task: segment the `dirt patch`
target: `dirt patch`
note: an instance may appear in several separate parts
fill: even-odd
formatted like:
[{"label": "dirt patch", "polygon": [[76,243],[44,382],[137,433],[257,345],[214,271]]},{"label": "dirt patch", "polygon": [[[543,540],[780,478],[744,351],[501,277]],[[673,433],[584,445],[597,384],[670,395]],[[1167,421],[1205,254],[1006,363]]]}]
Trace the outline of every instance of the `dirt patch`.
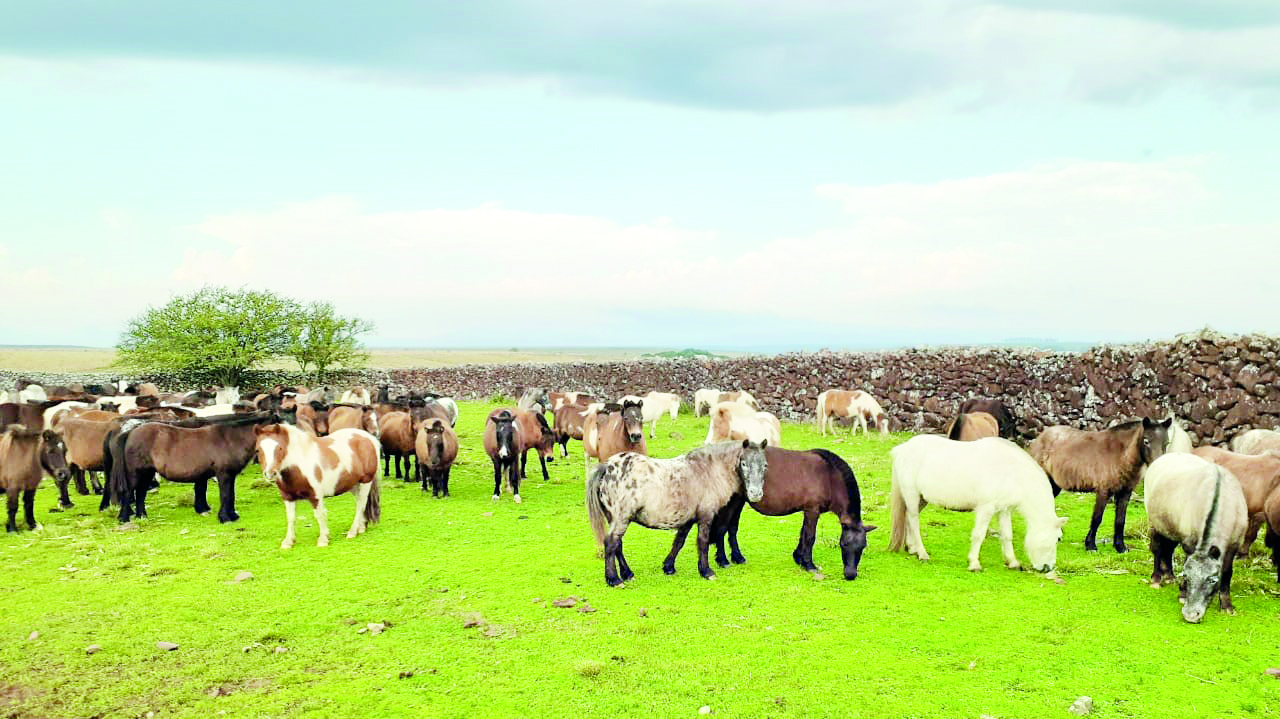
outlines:
[{"label": "dirt patch", "polygon": [[271,686],[272,682],[268,679],[262,678],[249,678],[236,681],[222,683],[209,688],[205,693],[212,697],[227,696],[235,693],[250,692],[256,692]]},{"label": "dirt patch", "polygon": [[0,684],[0,706],[7,705],[18,704],[43,693],[43,690],[32,687],[21,685],[12,685]]}]

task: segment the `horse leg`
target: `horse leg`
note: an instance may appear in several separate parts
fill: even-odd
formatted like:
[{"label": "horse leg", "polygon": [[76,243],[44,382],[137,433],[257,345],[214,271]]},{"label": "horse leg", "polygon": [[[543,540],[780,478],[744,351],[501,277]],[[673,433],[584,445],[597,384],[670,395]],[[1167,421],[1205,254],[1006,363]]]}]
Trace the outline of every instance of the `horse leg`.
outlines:
[{"label": "horse leg", "polygon": [[329,529],[327,521],[327,511],[322,496],[311,500],[313,507],[313,514],[320,532],[317,542],[317,547],[327,547],[329,544]]},{"label": "horse leg", "polygon": [[34,510],[34,504],[36,489],[33,488],[23,491],[23,503],[25,518],[28,528],[34,531],[42,530],[42,526],[36,521]]},{"label": "horse leg", "polygon": [[1150,584],[1154,588],[1160,588],[1165,578],[1174,579],[1172,568],[1172,556],[1177,544],[1177,542],[1152,530],[1150,538],[1150,546],[1152,553],[1154,566]]},{"label": "horse leg", "polygon": [[[746,563],[746,558],[742,555],[737,538],[740,518],[745,505],[745,498],[740,498],[736,504],[731,520],[726,526],[730,548],[730,559],[733,564],[742,564]],[[718,562],[723,553],[723,545],[717,550],[720,552],[717,557]]]},{"label": "horse leg", "polygon": [[390,466],[391,454],[388,452],[383,452],[383,464],[384,462],[383,475],[385,477],[390,477]]},{"label": "horse leg", "polygon": [[549,480],[549,475],[547,467],[546,457],[539,453],[538,456],[540,463],[543,478],[544,482]]},{"label": "horse leg", "polygon": [[366,524],[364,520],[364,514],[372,487],[372,482],[358,484],[355,515],[353,522],[346,536],[349,539],[353,538],[362,533],[366,530]]},{"label": "horse leg", "polygon": [[1057,498],[1062,491],[1060,486],[1050,477],[1049,483],[1050,482],[1052,493],[1054,498]]},{"label": "horse leg", "polygon": [[1265,546],[1271,549],[1271,555],[1273,566],[1276,570],[1277,574],[1277,582],[1280,583],[1280,528],[1273,527],[1268,522],[1264,540]]},{"label": "horse leg", "polygon": [[208,479],[197,479],[193,485],[195,512],[202,516],[206,515],[210,512],[210,508],[207,498],[207,487]]},{"label": "horse leg", "polygon": [[449,497],[449,493],[448,484],[451,467],[447,467],[442,470],[440,481],[442,489],[442,496],[446,498]]},{"label": "horse leg", "polygon": [[16,519],[19,505],[19,494],[20,490],[16,487],[11,487],[6,490],[7,498],[7,513],[6,532],[17,532],[18,530]]},{"label": "horse leg", "polygon": [[1123,553],[1128,551],[1124,538],[1124,534],[1127,512],[1127,507],[1132,493],[1132,489],[1123,489],[1115,495],[1113,546],[1117,553]]},{"label": "horse leg", "polygon": [[623,549],[623,541],[619,537],[616,550],[616,558],[618,565],[620,579],[625,582],[634,578],[634,574],[626,560]]},{"label": "horse leg", "polygon": [[1014,550],[1012,523],[1011,518],[1012,508],[1006,508],[998,513],[1000,545],[1006,566],[1010,569],[1020,569],[1021,566]]},{"label": "horse leg", "polygon": [[969,562],[968,569],[972,571],[982,571],[980,560],[980,548],[986,536],[994,511],[994,507],[990,505],[982,505],[974,508],[975,525],[971,533],[971,544],[968,558]]},{"label": "horse leg", "polygon": [[1249,520],[1244,539],[1241,552],[1244,556],[1248,557],[1256,540],[1265,516],[1261,514],[1255,514],[1249,518]]},{"label": "horse leg", "polygon": [[797,547],[793,554],[793,558],[804,570],[817,572],[819,569],[813,562],[812,556],[813,548],[816,538],[816,528],[820,512],[813,508],[807,508],[804,512],[804,517]]},{"label": "horse leg", "polygon": [[289,549],[294,545],[296,537],[295,531],[296,523],[296,501],[286,499],[284,502],[286,514],[287,526],[286,534],[281,544],[281,549]]},{"label": "horse leg", "polygon": [[925,550],[920,532],[919,515],[921,504],[921,498],[916,493],[908,497],[903,492],[903,498],[905,502],[905,516],[907,525],[906,542],[908,551],[915,553],[920,560],[925,561],[930,560],[929,553]]},{"label": "horse leg", "polygon": [[150,490],[150,486],[156,475],[155,469],[144,469],[137,471],[135,476],[137,480],[134,485],[134,513],[136,517],[141,518],[147,516],[145,505],[146,495]]},{"label": "horse leg", "polygon": [[70,482],[70,476],[69,478],[60,480],[55,478],[55,485],[59,493],[59,504],[62,509],[67,509],[74,506],[69,496],[68,489]]},{"label": "horse leg", "polygon": [[92,492],[97,495],[102,495],[104,492],[104,485],[98,480],[98,471],[89,471],[89,478]]},{"label": "horse leg", "polygon": [[622,584],[622,580],[619,576],[616,564],[616,557],[621,547],[622,537],[625,532],[625,524],[622,529],[618,529],[616,521],[604,541],[605,580],[608,585],[616,587]]},{"label": "horse leg", "polygon": [[1106,505],[1110,499],[1110,495],[1103,490],[1099,489],[1096,492],[1095,503],[1089,531],[1084,542],[1084,546],[1087,551],[1097,551],[1096,540],[1096,534],[1102,520]]},{"label": "horse leg", "polygon": [[235,487],[236,475],[225,475],[217,477],[220,497],[220,509],[218,517],[220,522],[230,522],[240,520],[239,516],[235,509]]},{"label": "horse leg", "polygon": [[521,475],[517,462],[513,459],[510,466],[509,475],[509,482],[512,490],[514,502],[518,504],[522,502],[519,493],[519,486]]},{"label": "horse leg", "polygon": [[500,495],[503,468],[499,459],[493,457],[494,475],[494,490],[492,498],[495,502],[499,499]]},{"label": "horse leg", "polygon": [[1230,587],[1233,574],[1234,562],[1237,552],[1236,548],[1230,547],[1223,553],[1218,592],[1219,596],[1219,606],[1221,610],[1233,616],[1236,612],[1231,599]]},{"label": "horse leg", "polygon": [[715,575],[709,564],[708,554],[711,538],[711,529],[714,516],[699,516],[698,521],[698,535],[697,540],[699,573],[705,579],[714,579]]},{"label": "horse leg", "polygon": [[81,495],[86,495],[90,494],[90,490],[85,478],[85,470],[81,467],[77,465],[72,465],[72,471],[73,479],[75,483],[77,493]]},{"label": "horse leg", "polygon": [[674,575],[676,572],[675,562],[678,555],[686,542],[687,536],[695,521],[691,521],[679,527],[673,540],[672,547],[662,565],[663,572],[668,575]]}]

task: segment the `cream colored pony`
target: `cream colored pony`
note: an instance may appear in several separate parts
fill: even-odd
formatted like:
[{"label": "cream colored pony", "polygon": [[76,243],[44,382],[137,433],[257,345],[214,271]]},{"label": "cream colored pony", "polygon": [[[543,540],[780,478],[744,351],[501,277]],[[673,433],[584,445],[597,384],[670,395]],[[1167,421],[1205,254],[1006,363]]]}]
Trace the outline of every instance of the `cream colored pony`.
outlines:
[{"label": "cream colored pony", "polygon": [[719,402],[710,411],[711,419],[708,434],[704,445],[727,440],[749,440],[753,442],[768,441],[772,447],[781,447],[781,427],[777,417],[767,412],[759,412],[747,405],[737,402]]},{"label": "cream colored pony", "polygon": [[659,418],[667,413],[672,420],[676,419],[682,400],[680,396],[676,394],[652,391],[642,397],[634,395],[627,395],[618,400],[620,404],[626,401],[642,402],[642,412],[643,422],[649,426],[651,439],[656,437],[656,425]]}]

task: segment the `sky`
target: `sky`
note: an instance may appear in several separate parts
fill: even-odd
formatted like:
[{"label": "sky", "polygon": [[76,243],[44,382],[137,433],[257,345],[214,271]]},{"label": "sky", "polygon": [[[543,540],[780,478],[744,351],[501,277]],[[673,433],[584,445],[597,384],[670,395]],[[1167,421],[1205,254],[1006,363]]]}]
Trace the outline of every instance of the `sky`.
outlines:
[{"label": "sky", "polygon": [[1017,337],[1108,343],[1161,338],[1207,326],[1223,331],[1280,333],[1276,280],[1280,261],[1280,4],[1270,0],[808,0],[371,2],[91,0],[7,0],[0,37],[0,344],[113,345],[131,316],[206,284],[267,289],[374,321],[371,347],[609,346],[802,349],[997,342]]}]

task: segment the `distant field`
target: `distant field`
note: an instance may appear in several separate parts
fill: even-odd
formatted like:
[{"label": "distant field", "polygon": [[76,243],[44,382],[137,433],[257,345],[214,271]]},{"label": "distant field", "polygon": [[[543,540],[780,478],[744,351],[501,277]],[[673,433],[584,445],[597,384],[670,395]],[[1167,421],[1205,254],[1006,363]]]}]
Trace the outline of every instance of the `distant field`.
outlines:
[{"label": "distant field", "polygon": [[[481,363],[607,361],[630,359],[659,350],[640,348],[552,348],[521,350],[482,349],[378,349],[372,350],[370,368],[391,369],[418,367],[434,367]],[[79,372],[102,371],[108,369],[115,356],[114,350],[106,348],[0,348],[0,369],[57,372]],[[295,368],[291,362],[279,363],[278,368]]]}]

